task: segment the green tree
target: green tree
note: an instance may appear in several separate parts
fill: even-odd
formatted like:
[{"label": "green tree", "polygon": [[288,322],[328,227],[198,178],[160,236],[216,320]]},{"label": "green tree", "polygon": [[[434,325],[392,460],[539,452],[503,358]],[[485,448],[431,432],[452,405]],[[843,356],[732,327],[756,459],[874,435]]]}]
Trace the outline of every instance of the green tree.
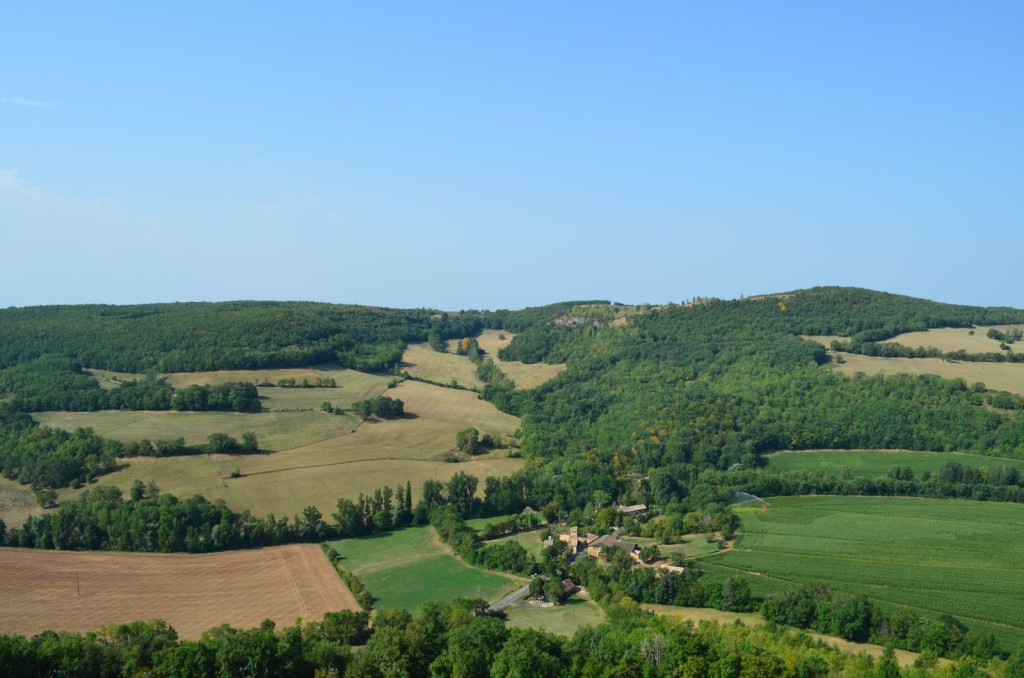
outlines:
[{"label": "green tree", "polygon": [[531,629],[512,629],[507,640],[500,651],[495,656],[491,668],[491,677],[496,678],[556,678],[566,673],[567,665],[564,656],[564,643],[558,636]]},{"label": "green tree", "polygon": [[477,428],[470,427],[461,430],[456,433],[456,448],[460,451],[470,454],[476,454],[479,450],[480,445],[479,438],[479,432]]}]

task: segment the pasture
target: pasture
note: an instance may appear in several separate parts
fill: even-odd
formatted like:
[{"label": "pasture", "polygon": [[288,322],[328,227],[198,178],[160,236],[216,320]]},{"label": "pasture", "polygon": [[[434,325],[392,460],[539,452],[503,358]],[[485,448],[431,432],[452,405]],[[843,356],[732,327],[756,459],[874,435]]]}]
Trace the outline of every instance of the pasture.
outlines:
[{"label": "pasture", "polygon": [[15,481],[0,477],[0,517],[8,527],[20,527],[30,516],[40,514],[45,511],[38,504],[33,493],[28,485],[23,485]]},{"label": "pasture", "polygon": [[1020,593],[1024,588],[1024,505],[953,500],[859,497],[786,497],[769,499],[771,510],[741,509],[742,527],[732,550],[700,561],[710,580],[741,574],[750,584],[755,596],[783,591],[802,583],[828,583],[836,592],[866,595],[888,613],[903,608],[930,619],[947,612],[961,619],[974,631],[994,634],[1000,647],[1010,650],[1024,639],[1024,606],[1020,605]]},{"label": "pasture", "polygon": [[[519,361],[505,361],[500,359],[497,354],[500,349],[508,345],[514,337],[513,333],[497,330],[489,329],[483,331],[477,339],[478,344],[485,352],[487,357],[493,359],[497,367],[509,378],[515,382],[517,389],[531,389],[550,381],[567,368],[565,364],[548,364],[544,363],[526,364]],[[506,339],[501,339],[502,334]]]},{"label": "pasture", "polygon": [[477,366],[465,356],[457,355],[452,347],[448,353],[441,353],[433,350],[429,344],[409,344],[403,355],[400,367],[411,375],[444,384],[448,384],[454,380],[460,385],[477,390],[482,389],[485,384],[477,375]]},{"label": "pasture", "polygon": [[547,607],[509,607],[504,610],[507,616],[507,625],[512,628],[531,628],[570,637],[580,628],[587,626],[596,626],[608,620],[607,615],[597,604],[584,594],[576,593],[562,605]]},{"label": "pasture", "polygon": [[[463,463],[447,463],[458,430],[471,426],[508,437],[520,426],[518,418],[502,413],[472,392],[407,381],[386,392],[392,397],[402,399],[409,417],[394,420],[361,422],[347,415],[329,415],[314,409],[249,414],[213,412],[133,412],[111,411],[88,413],[51,412],[34,415],[43,424],[69,429],[88,426],[105,436],[125,440],[184,437],[188,443],[204,443],[211,432],[222,432],[239,437],[243,431],[255,431],[262,447],[271,453],[248,455],[200,455],[160,458],[132,458],[122,460],[123,468],[102,478],[102,482],[127,490],[135,480],[154,480],[162,490],[182,497],[200,493],[212,501],[222,499],[235,510],[249,510],[256,515],[293,515],[312,504],[329,516],[339,497],[355,498],[381,487],[411,482],[416,494],[426,479],[446,480],[459,471],[480,477],[508,475],[521,467],[522,460],[507,457],[503,450],[477,456]],[[259,389],[272,392],[271,398],[313,398],[318,405],[330,388],[289,389]],[[387,379],[366,374],[379,381],[381,392],[387,388]],[[60,497],[76,496],[81,490],[63,490]],[[241,477],[230,478],[236,469]],[[337,390],[350,391],[351,384]]]},{"label": "pasture", "polygon": [[962,378],[968,385],[982,381],[989,389],[1007,391],[1024,396],[1024,363],[970,362],[945,362],[939,358],[890,358],[866,356],[855,354],[843,353],[844,364],[833,363],[834,368],[847,375],[863,372],[868,375],[883,374],[931,374],[950,379]]},{"label": "pasture", "polygon": [[774,453],[763,457],[769,470],[790,471],[801,470],[829,472],[836,476],[848,471],[856,478],[875,478],[887,475],[893,466],[910,467],[918,478],[925,472],[935,473],[943,463],[956,462],[971,468],[992,468],[1000,466],[1013,467],[1024,473],[1024,460],[958,453],[901,451],[897,450],[812,450],[808,451],[786,451]]},{"label": "pasture", "polygon": [[0,632],[33,635],[47,630],[87,632],[105,625],[158,618],[174,627],[182,639],[197,639],[207,630],[226,623],[238,628],[255,628],[265,619],[272,619],[281,627],[291,625],[298,616],[305,621],[319,621],[325,612],[361,609],[318,546],[305,544],[212,554],[188,555],[48,551],[0,548]]},{"label": "pasture", "polygon": [[448,600],[459,597],[482,598],[490,602],[521,586],[524,581],[520,578],[488,571],[467,565],[453,555],[448,547],[439,541],[432,527],[417,527],[364,538],[341,540],[330,544],[342,555],[341,566],[355,574],[377,600],[376,609],[399,608],[412,610],[428,600]]}]

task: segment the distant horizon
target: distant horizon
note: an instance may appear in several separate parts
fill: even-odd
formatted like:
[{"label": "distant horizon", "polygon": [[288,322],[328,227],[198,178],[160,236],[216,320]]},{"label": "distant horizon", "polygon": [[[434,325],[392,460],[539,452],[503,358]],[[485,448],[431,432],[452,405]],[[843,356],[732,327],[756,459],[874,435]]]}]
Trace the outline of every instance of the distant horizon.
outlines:
[{"label": "distant horizon", "polygon": [[305,298],[265,298],[181,299],[132,302],[107,302],[53,303],[0,306],[6,309],[60,306],[136,306],[169,304],[266,302],[271,303],[318,303],[335,305],[383,308],[399,310],[428,309],[443,312],[519,310],[572,302],[595,302],[600,301],[628,306],[664,306],[670,304],[682,305],[695,298],[713,298],[725,301],[741,300],[747,298],[791,293],[818,287],[843,287],[863,289],[881,293],[893,294],[953,305],[980,307],[1003,307],[1024,309],[1024,303],[1018,306],[1011,303],[978,303],[948,300],[856,285],[836,285],[824,284],[805,287],[752,293],[741,293],[735,296],[722,296],[711,293],[687,295],[681,298],[658,301],[629,301],[622,299],[597,296],[586,296],[551,299],[543,302],[514,306],[471,306],[399,305],[368,303],[359,301]]}]

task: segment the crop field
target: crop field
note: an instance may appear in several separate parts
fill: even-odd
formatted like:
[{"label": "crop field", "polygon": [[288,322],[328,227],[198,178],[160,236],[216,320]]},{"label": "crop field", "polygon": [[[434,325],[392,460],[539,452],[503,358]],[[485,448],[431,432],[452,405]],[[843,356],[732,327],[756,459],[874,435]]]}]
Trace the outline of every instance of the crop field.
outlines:
[{"label": "crop field", "polygon": [[314,545],[293,545],[255,550],[196,555],[139,554],[0,549],[0,632],[33,635],[47,629],[83,632],[99,629],[103,625],[158,618],[172,625],[183,639],[197,639],[208,629],[226,623],[238,628],[256,628],[264,619],[273,619],[279,627],[291,625],[298,616],[307,622],[322,619],[324,612],[361,609],[320,549]]},{"label": "crop field", "polygon": [[1024,363],[968,362],[945,362],[939,358],[895,358],[875,357],[844,353],[845,364],[834,363],[835,368],[848,376],[860,371],[868,375],[883,374],[932,374],[950,379],[963,378],[969,385],[981,381],[990,389],[1007,391],[1024,396]]},{"label": "crop field", "polygon": [[448,384],[454,380],[460,385],[474,389],[482,389],[485,384],[477,375],[477,366],[465,356],[456,355],[453,348],[450,353],[442,353],[435,351],[427,344],[411,344],[407,348],[402,357],[401,369],[416,377],[421,377],[440,383]]},{"label": "crop field", "polygon": [[440,542],[431,527],[405,529],[391,533],[364,538],[343,540],[331,544],[342,556],[341,566],[355,574],[377,600],[376,609],[385,609],[394,607],[412,610],[428,600],[448,600],[458,597],[475,597],[493,601],[522,585],[526,580],[469,566],[451,554],[447,546]]},{"label": "crop field", "polygon": [[38,504],[30,487],[8,479],[0,477],[0,517],[8,527],[20,527],[29,516],[41,514],[45,511]]},{"label": "crop field", "polygon": [[[347,415],[329,415],[313,409],[251,414],[211,412],[150,412],[40,413],[35,416],[43,424],[70,429],[90,425],[100,434],[123,440],[185,437],[188,443],[204,443],[211,432],[222,432],[239,437],[243,431],[256,431],[261,447],[272,452],[253,455],[201,455],[161,458],[134,458],[122,460],[125,468],[104,476],[101,481],[127,490],[135,480],[154,481],[163,490],[183,497],[199,493],[211,500],[222,499],[235,510],[249,509],[254,515],[293,515],[312,504],[329,516],[340,496],[353,499],[383,486],[411,482],[416,494],[425,479],[446,480],[459,471],[481,477],[507,475],[522,467],[522,459],[508,458],[503,450],[474,457],[462,463],[447,463],[458,430],[472,425],[479,430],[509,436],[520,426],[518,418],[502,413],[474,393],[407,381],[386,392],[393,397],[402,399],[409,416],[403,419],[361,422]],[[330,389],[274,389],[284,397],[322,398]],[[60,497],[76,496],[81,490],[63,490]],[[382,391],[388,384],[379,377]],[[229,477],[237,470],[241,477]]]},{"label": "crop field", "polygon": [[932,618],[947,612],[959,618],[975,631],[994,634],[1000,647],[1011,649],[1024,639],[1024,608],[1019,601],[1024,587],[1024,505],[987,502],[903,498],[845,497],[787,497],[770,499],[771,510],[740,510],[742,528],[732,550],[700,561],[709,577],[722,578],[736,574],[744,575],[756,595],[783,591],[803,582],[825,582],[838,592],[866,595],[889,613],[902,607]]},{"label": "crop field", "polygon": [[[518,389],[532,389],[554,378],[567,368],[565,364],[548,364],[544,363],[526,364],[519,361],[504,361],[497,357],[498,350],[509,344],[515,335],[509,332],[487,329],[477,339],[479,345],[501,370],[508,377],[514,381]],[[506,339],[501,339],[499,335],[504,335]]]},{"label": "crop field", "polygon": [[583,594],[578,593],[570,597],[564,605],[543,608],[537,607],[513,607],[505,609],[509,627],[538,629],[568,637],[584,626],[595,626],[607,621],[607,616],[599,606]]},{"label": "crop field", "polygon": [[969,454],[937,452],[922,452],[891,450],[815,450],[811,451],[787,451],[770,454],[765,457],[769,469],[782,471],[805,470],[829,472],[837,476],[848,469],[857,478],[874,478],[886,475],[893,466],[910,467],[918,478],[925,471],[935,473],[941,465],[948,462],[957,462],[966,467],[977,468],[1005,466],[1013,467],[1024,473],[1024,460]]},{"label": "crop field", "polygon": [[962,350],[972,353],[1000,352],[1000,341],[986,337],[989,329],[995,329],[1005,332],[1012,329],[1024,329],[1023,325],[998,325],[996,326],[978,326],[972,330],[967,328],[938,328],[925,331],[904,333],[890,339],[887,343],[897,343],[911,348],[926,347],[933,347],[945,352],[951,352]]}]

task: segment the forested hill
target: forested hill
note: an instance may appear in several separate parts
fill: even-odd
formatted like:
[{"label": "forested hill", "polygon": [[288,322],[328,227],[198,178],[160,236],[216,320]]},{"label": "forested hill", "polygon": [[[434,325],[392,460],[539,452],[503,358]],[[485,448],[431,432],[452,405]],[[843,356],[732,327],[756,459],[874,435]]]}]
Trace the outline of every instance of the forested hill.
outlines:
[{"label": "forested hill", "polygon": [[336,361],[357,369],[376,370],[395,363],[406,341],[425,341],[429,331],[453,337],[480,331],[480,316],[473,314],[447,316],[431,310],[397,310],[303,302],[229,302],[225,303],[185,303],[120,306],[91,305],[34,307],[0,310],[0,368],[29,361],[45,354],[58,354],[90,367],[131,372],[159,371],[164,372],[297,366]]},{"label": "forested hill", "polygon": [[621,491],[629,477],[647,477],[655,501],[668,500],[705,469],[756,465],[758,453],[782,449],[841,448],[900,448],[922,450],[970,450],[990,454],[1024,457],[1024,416],[1018,411],[1000,410],[987,403],[988,394],[961,381],[928,376],[847,377],[830,370],[825,348],[798,335],[815,332],[887,332],[976,323],[1024,322],[1024,311],[953,306],[872,291],[843,288],[816,289],[735,301],[708,301],[688,306],[671,306],[632,315],[625,325],[589,322],[536,325],[518,336],[501,357],[529,361],[568,362],[569,370],[535,392],[509,395],[503,404],[524,417],[524,454],[558,461],[552,472],[563,473],[567,464],[595,479],[610,472]]}]

